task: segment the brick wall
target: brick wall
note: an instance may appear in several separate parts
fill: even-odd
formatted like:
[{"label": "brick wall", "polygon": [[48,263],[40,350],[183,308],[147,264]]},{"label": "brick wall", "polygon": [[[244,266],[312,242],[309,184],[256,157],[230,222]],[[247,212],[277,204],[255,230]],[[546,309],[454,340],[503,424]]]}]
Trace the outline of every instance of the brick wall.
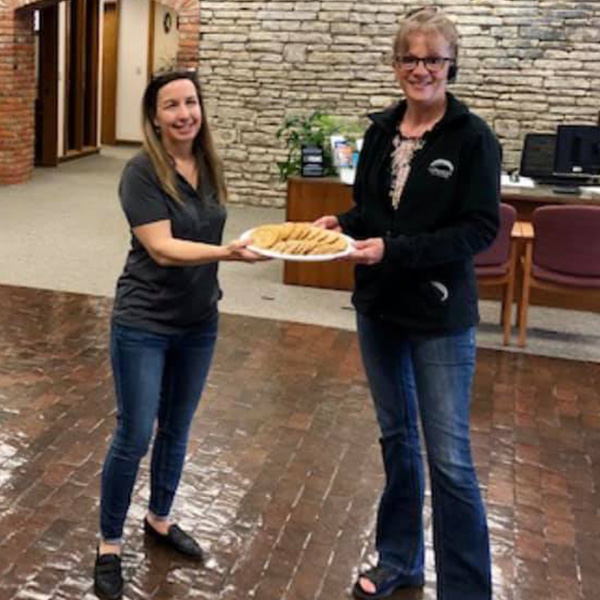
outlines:
[{"label": "brick wall", "polygon": [[[36,95],[34,63],[33,11],[35,0],[0,0],[0,185],[25,182],[30,178],[33,171],[35,134],[34,125],[34,104]],[[198,53],[200,18],[200,0],[162,0],[163,3],[177,9],[180,18],[178,64],[183,67],[196,67],[198,63]]]},{"label": "brick wall", "polygon": [[15,13],[7,0],[0,0],[0,183],[19,183],[29,178],[33,169],[34,119],[34,101],[35,97],[34,78],[34,59],[31,14]]},{"label": "brick wall", "polygon": [[[399,96],[390,68],[386,65],[397,22],[405,11],[427,3],[390,0],[341,0],[303,1],[201,0],[200,73],[207,99],[207,109],[214,125],[227,169],[232,201],[283,206],[286,188],[278,182],[276,162],[286,155],[274,135],[285,116],[320,108],[335,114],[361,116],[386,105]],[[600,109],[600,2],[536,0],[445,0],[438,2],[457,22],[461,33],[459,81],[450,88],[491,124],[504,144],[506,168],[517,168],[524,133],[531,131],[554,131],[559,122],[595,123]]]},{"label": "brick wall", "polygon": [[177,56],[177,64],[181,67],[185,67],[192,68],[197,67],[199,58],[198,53],[200,33],[200,12],[201,0],[160,0],[162,4],[172,7],[178,13],[179,21],[179,46]]}]

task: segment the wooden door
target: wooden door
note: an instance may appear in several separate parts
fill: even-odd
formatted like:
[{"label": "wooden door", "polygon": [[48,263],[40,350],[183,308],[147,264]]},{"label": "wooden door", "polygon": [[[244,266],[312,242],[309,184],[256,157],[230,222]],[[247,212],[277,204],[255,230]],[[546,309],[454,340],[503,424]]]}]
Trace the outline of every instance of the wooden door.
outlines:
[{"label": "wooden door", "polygon": [[39,10],[38,55],[38,76],[37,95],[35,107],[36,116],[35,121],[35,164],[42,166],[56,166],[58,162],[58,13],[58,3]]},{"label": "wooden door", "polygon": [[67,5],[66,83],[65,106],[65,158],[77,156],[97,148],[98,70],[98,52],[99,0],[72,0]]},{"label": "wooden door", "polygon": [[104,13],[103,49],[102,64],[102,115],[101,138],[102,144],[115,144],[116,140],[117,64],[118,34],[118,11],[117,2],[104,4]]}]

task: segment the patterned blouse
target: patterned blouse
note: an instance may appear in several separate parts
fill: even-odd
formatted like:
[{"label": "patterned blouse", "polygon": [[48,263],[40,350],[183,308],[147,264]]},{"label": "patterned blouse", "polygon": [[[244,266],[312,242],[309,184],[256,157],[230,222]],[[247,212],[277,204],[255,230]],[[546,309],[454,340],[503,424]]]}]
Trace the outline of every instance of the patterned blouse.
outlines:
[{"label": "patterned blouse", "polygon": [[403,190],[410,171],[412,159],[414,155],[423,145],[423,138],[409,137],[404,137],[399,131],[393,140],[392,161],[392,179],[390,193],[391,202],[394,209],[398,208]]}]

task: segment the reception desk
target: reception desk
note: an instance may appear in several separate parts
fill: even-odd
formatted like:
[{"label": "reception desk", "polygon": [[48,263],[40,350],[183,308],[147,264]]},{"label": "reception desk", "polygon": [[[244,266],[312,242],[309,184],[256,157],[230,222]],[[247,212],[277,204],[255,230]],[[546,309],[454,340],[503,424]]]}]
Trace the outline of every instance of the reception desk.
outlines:
[{"label": "reception desk", "polygon": [[[313,178],[291,177],[288,181],[286,212],[286,221],[312,221],[324,215],[339,214],[352,208],[352,187],[342,183],[336,178]],[[291,284],[341,290],[351,290],[353,286],[353,265],[340,261],[330,263],[288,262],[284,263],[284,283]],[[548,205],[584,204],[600,206],[600,195],[585,193],[576,195],[556,193],[551,187],[541,186],[534,188],[524,188],[508,187],[502,189],[501,201],[516,207],[518,221],[530,221],[532,212],[538,207]],[[536,290],[531,299],[531,304],[586,310],[599,310],[600,308],[574,296],[553,295]],[[500,298],[494,290],[482,290],[482,298]]]},{"label": "reception desk", "polygon": [[540,206],[553,205],[593,205],[600,206],[600,195],[584,192],[577,194],[556,193],[551,186],[538,186],[534,188],[523,188],[508,186],[501,189],[501,201],[514,206],[517,211],[517,219],[521,221],[531,221],[531,216],[533,211]]},{"label": "reception desk", "polygon": [[[309,178],[293,177],[288,180],[286,215],[286,221],[304,221],[311,222],[324,215],[334,215],[349,210],[352,206],[352,187],[343,183],[337,178]],[[314,263],[306,262],[284,262],[284,283],[289,284],[343,290],[351,290],[353,286],[353,266],[349,262],[331,262]]]}]

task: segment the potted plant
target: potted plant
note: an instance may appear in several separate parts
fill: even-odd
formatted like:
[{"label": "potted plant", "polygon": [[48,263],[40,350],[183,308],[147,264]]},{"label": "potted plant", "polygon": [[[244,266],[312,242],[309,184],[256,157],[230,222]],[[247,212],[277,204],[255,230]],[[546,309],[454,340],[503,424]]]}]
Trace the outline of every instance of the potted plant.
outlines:
[{"label": "potted plant", "polygon": [[349,142],[355,144],[357,138],[362,137],[363,128],[354,121],[349,121],[329,115],[318,110],[304,116],[291,116],[286,118],[283,124],[276,133],[276,138],[284,141],[288,154],[286,160],[277,163],[281,180],[285,181],[291,175],[300,173],[301,166],[302,146],[320,147],[323,152],[323,176],[336,175],[336,170],[331,143],[331,136],[335,134],[343,135]]}]

